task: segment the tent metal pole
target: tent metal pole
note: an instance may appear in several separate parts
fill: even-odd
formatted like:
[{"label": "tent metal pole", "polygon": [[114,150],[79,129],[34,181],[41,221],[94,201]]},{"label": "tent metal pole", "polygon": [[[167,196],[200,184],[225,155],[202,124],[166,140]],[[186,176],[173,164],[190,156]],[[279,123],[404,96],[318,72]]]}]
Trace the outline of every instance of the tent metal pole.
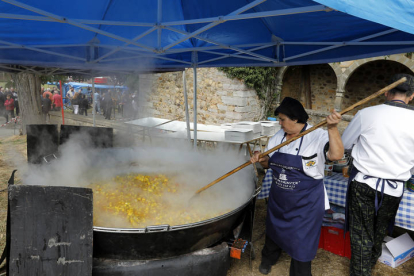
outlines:
[{"label": "tent metal pole", "polygon": [[[79,19],[75,19],[80,23],[86,24],[105,25],[130,26],[149,27],[153,27],[154,25],[153,23],[133,22],[121,21],[99,20]],[[57,20],[44,16],[34,16],[17,14],[5,13],[0,13],[0,18],[16,19],[21,20],[43,21],[46,22],[54,22]]]},{"label": "tent metal pole", "polygon": [[6,44],[7,45],[14,46],[18,48],[23,48],[29,50],[35,51],[52,55],[61,56],[67,58],[79,60],[85,62],[86,62],[86,59],[68,55],[64,54],[62,54],[51,51],[35,48],[28,46],[7,42],[9,41],[0,40],[0,43]]},{"label": "tent metal pole", "polygon": [[[278,44],[274,43],[276,44],[269,44],[263,45],[256,47],[254,47],[250,49],[245,49],[247,50],[253,52],[251,51],[255,51],[267,48],[276,46]],[[227,55],[223,53],[200,49],[198,52],[204,52],[219,55]],[[228,55],[233,55],[235,56],[243,54],[241,53],[236,53],[234,54],[230,54]]]},{"label": "tent metal pole", "polygon": [[45,74],[48,76],[50,76],[57,71],[61,69],[60,68],[56,68],[52,70],[49,72]]},{"label": "tent metal pole", "polygon": [[[27,70],[23,70],[18,68],[13,68],[12,66],[8,65],[0,65],[0,68],[4,68],[5,69],[17,71],[21,72],[25,72]],[[15,73],[14,71],[13,73]]]},{"label": "tent metal pole", "polygon": [[[198,35],[199,34],[220,24],[226,22],[221,18],[223,17],[218,17],[217,20],[216,20],[192,33],[190,33],[186,36],[170,44],[163,48],[164,51],[169,49],[178,44]],[[236,10],[230,13],[229,15],[238,15],[266,1],[267,0],[257,0]]]},{"label": "tent metal pole", "polygon": [[227,58],[232,57],[244,59],[255,60],[259,61],[263,61],[263,59],[253,57],[241,56],[239,55],[242,53],[230,54],[226,54],[218,52],[206,51],[199,51],[197,52],[208,53],[214,55],[222,56],[219,58]]},{"label": "tent metal pole", "polygon": [[[323,5],[314,5],[305,7],[261,12],[250,13],[237,15],[230,15],[219,17],[214,17],[185,20],[165,22],[159,22],[163,25],[167,26],[182,25],[195,24],[200,23],[202,24],[209,23],[220,20],[221,17],[223,21],[237,20],[241,20],[259,18],[271,17],[283,15],[297,14],[304,13],[324,11],[328,11],[330,9]],[[80,19],[76,19],[76,22],[83,24],[96,25],[110,25],[121,26],[144,27],[153,27],[156,25],[153,23],[122,21],[100,20]],[[14,19],[19,20],[41,21],[48,22],[54,22],[57,21],[53,18],[45,16],[38,16],[26,15],[7,13],[0,13],[0,18]],[[17,1],[14,2],[18,3]]]},{"label": "tent metal pole", "polygon": [[[284,61],[287,61],[293,59],[299,58],[305,56],[311,55],[317,53],[326,51],[341,47],[346,46],[346,45],[341,44],[343,45],[339,45],[331,46],[316,50],[289,57],[284,59]],[[361,42],[361,41],[370,39],[385,35],[395,32],[399,30],[393,29],[385,31],[356,39],[349,41],[352,42]]]},{"label": "tent metal pole", "polygon": [[95,92],[95,78],[93,75],[92,80],[92,98],[93,102],[92,106],[93,106],[92,112],[93,116],[93,127],[96,127],[96,109]]},{"label": "tent metal pole", "polygon": [[[97,59],[93,61],[92,62],[92,63],[96,63],[109,56],[112,55],[117,52],[122,50],[124,49],[120,47],[116,47],[116,48],[104,55]],[[157,28],[154,27],[141,34],[132,39],[133,41],[137,41],[142,38],[148,35],[157,29]],[[126,47],[131,44],[128,43],[125,43],[122,47]]]},{"label": "tent metal pole", "polygon": [[[229,48],[224,48],[220,46],[202,46],[204,47],[200,47],[173,49],[169,49],[169,50],[162,53],[158,53],[158,55],[166,55],[180,53],[196,51],[213,50],[226,50]],[[125,50],[125,52],[140,52],[143,54],[147,53],[136,47],[131,47],[115,46],[111,45],[99,44],[100,45],[95,45],[93,46],[111,49],[118,49]],[[262,46],[267,46],[269,47],[277,45],[278,42],[268,42],[264,43],[258,43],[242,44],[234,45],[235,47],[242,48],[248,48]],[[86,45],[84,46],[88,46],[90,45]]]},{"label": "tent metal pole", "polygon": [[131,56],[119,58],[106,59],[101,62],[106,62],[120,60],[129,60],[135,58],[139,58],[148,57],[160,59],[165,60],[172,61],[185,64],[191,65],[191,62],[188,62],[180,60],[165,57],[153,55],[148,55],[142,54],[144,55]]},{"label": "tent metal pole", "polygon": [[[263,60],[258,58],[252,57],[241,56],[240,57],[241,53],[230,54],[226,54],[218,52],[208,51],[203,51],[201,50],[197,52],[202,52],[217,55],[221,55],[221,57],[219,57],[203,61],[198,63],[199,64],[207,63],[210,62],[226,58],[233,57],[245,59],[256,60],[261,61]],[[265,46],[261,46],[256,48],[250,49],[248,50],[251,51],[255,51],[266,48],[274,46],[274,45],[271,46],[267,45]]]},{"label": "tent metal pole", "polygon": [[388,42],[390,41],[376,42],[356,42],[352,41],[334,42],[287,42],[283,41],[285,42],[280,42],[281,45],[313,45],[324,46],[329,45],[329,46],[333,45],[346,46],[374,46],[393,45],[410,45],[414,44],[414,41],[396,41]]},{"label": "tent metal pole", "polygon": [[285,9],[259,12],[240,14],[231,14],[220,17],[201,18],[197,19],[185,20],[165,22],[162,22],[162,25],[167,26],[181,25],[192,24],[203,24],[218,21],[220,20],[225,21],[242,20],[260,18],[272,17],[288,15],[297,14],[317,12],[321,12],[323,11],[327,12],[331,10],[329,7],[322,5],[312,5],[314,6],[309,6],[297,8]]},{"label": "tent metal pole", "polygon": [[[199,39],[197,40],[199,40],[203,41],[220,46],[224,49],[229,49],[252,56],[259,58],[265,61],[278,62],[276,59],[270,58],[269,57],[258,54],[232,46],[226,45],[217,41],[196,35],[192,37]],[[185,34],[183,35],[188,35],[191,34],[185,31],[181,30],[171,27],[165,27],[165,29],[178,33]]]},{"label": "tent metal pole", "polygon": [[187,125],[187,137],[190,142],[191,140],[191,134],[189,117],[188,102],[187,88],[186,81],[186,73],[184,69],[183,74],[183,85],[185,105],[186,127]]},{"label": "tent metal pole", "polygon": [[193,79],[194,99],[193,109],[194,115],[194,119],[193,123],[194,127],[194,148],[197,148],[197,58],[198,60],[197,52],[193,52],[192,54],[193,68],[193,75],[194,75]]},{"label": "tent metal pole", "polygon": [[2,1],[21,8],[27,10],[31,11],[35,13],[40,14],[53,19],[58,22],[67,24],[96,33],[118,40],[132,44],[141,47],[143,51],[148,51],[153,52],[155,49],[146,45],[142,44],[120,36],[102,30],[98,28],[92,27],[78,22],[74,20],[57,15],[34,7],[15,0],[2,0]]},{"label": "tent metal pole", "polygon": [[[80,47],[91,46],[88,44],[65,44],[61,45],[31,45],[32,48],[57,48],[74,47]],[[0,49],[16,49],[21,48],[21,46],[17,46],[19,45],[15,46],[0,46]]]},{"label": "tent metal pole", "polygon": [[[162,0],[158,0],[157,13],[157,25],[160,25],[162,20]],[[161,48],[161,41],[162,29],[160,28],[158,28],[157,33],[157,47],[159,51]]]},{"label": "tent metal pole", "polygon": [[[184,48],[176,49],[171,49],[163,53],[164,54],[173,54],[187,52],[197,51],[214,50],[218,50],[227,49],[229,48],[224,48],[220,46],[207,46],[205,47]],[[264,43],[258,43],[242,44],[234,45],[235,47],[242,48],[246,48],[262,46],[268,45],[269,47],[277,45],[277,42],[268,42]],[[114,48],[113,46],[101,45],[103,47],[110,47]],[[139,51],[135,49],[137,48],[132,48],[131,50],[135,51]]]}]

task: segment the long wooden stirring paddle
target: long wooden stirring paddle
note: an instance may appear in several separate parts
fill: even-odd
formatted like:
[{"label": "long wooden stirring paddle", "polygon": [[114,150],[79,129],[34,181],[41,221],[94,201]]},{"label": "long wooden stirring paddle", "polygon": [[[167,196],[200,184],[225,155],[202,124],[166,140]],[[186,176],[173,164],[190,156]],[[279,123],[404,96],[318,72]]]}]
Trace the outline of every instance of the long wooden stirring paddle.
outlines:
[{"label": "long wooden stirring paddle", "polygon": [[[342,115],[350,111],[359,106],[364,104],[370,100],[375,98],[390,90],[394,88],[400,84],[406,81],[405,77],[387,86],[373,94],[343,110],[338,113]],[[324,125],[327,124],[327,120],[325,119],[311,128],[288,140],[269,150],[265,152],[260,154],[260,158],[267,155],[294,141]],[[251,161],[247,161],[247,162],[236,168],[224,175],[207,185],[200,189],[196,191],[195,195],[196,195],[216,184],[227,177],[244,168],[253,163],[249,162]]]}]

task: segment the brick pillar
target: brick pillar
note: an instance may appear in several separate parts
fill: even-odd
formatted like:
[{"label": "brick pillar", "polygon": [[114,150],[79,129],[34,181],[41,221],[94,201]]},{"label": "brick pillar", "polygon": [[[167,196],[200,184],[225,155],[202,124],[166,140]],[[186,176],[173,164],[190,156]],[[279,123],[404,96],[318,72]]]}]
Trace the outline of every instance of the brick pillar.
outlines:
[{"label": "brick pillar", "polygon": [[279,106],[281,100],[281,96],[283,83],[283,77],[288,68],[287,66],[283,66],[285,67],[280,67],[276,78],[276,91],[277,95],[276,102],[276,106]]},{"label": "brick pillar", "polygon": [[281,80],[280,83],[279,81],[276,85],[276,91],[277,95],[276,102],[276,106],[279,106],[281,99],[282,88],[283,84]]},{"label": "brick pillar", "polygon": [[335,110],[340,111],[341,109],[342,102],[344,93],[345,91],[339,88],[337,88],[336,92],[336,96],[334,106]]}]

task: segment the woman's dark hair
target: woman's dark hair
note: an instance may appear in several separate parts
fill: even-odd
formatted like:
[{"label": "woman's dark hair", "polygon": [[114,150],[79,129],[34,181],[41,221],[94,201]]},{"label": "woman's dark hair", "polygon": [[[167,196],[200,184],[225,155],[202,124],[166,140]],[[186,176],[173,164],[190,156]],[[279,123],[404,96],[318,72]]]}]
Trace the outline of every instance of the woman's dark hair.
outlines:
[{"label": "woman's dark hair", "polygon": [[282,101],[280,105],[276,109],[274,113],[276,117],[280,113],[284,114],[292,120],[297,120],[298,123],[306,123],[309,117],[305,110],[300,102],[295,99],[289,97],[285,97]]},{"label": "woman's dark hair", "polygon": [[406,97],[410,97],[414,92],[414,78],[412,75],[406,74],[397,74],[393,76],[390,83],[391,83],[395,82],[404,77],[408,78],[407,79],[407,81],[390,90],[389,93],[394,94],[398,93],[403,94],[405,94]]}]

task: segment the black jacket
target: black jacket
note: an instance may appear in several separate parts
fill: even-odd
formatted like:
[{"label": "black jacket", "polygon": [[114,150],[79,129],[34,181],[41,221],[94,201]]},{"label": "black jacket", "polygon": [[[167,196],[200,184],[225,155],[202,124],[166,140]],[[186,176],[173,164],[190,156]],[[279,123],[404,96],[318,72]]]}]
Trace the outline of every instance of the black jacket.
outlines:
[{"label": "black jacket", "polygon": [[88,109],[89,105],[89,103],[88,99],[84,98],[86,99],[81,99],[79,104],[79,108],[84,109]]},{"label": "black jacket", "polygon": [[6,98],[6,97],[1,91],[0,93],[0,109],[4,109],[5,108],[4,105]]},{"label": "black jacket", "polygon": [[46,98],[42,99],[42,112],[45,113],[49,113],[50,109],[51,111],[51,106],[52,102],[49,98]]},{"label": "black jacket", "polygon": [[78,97],[76,99],[72,99],[71,102],[72,105],[79,105],[81,99]]}]

